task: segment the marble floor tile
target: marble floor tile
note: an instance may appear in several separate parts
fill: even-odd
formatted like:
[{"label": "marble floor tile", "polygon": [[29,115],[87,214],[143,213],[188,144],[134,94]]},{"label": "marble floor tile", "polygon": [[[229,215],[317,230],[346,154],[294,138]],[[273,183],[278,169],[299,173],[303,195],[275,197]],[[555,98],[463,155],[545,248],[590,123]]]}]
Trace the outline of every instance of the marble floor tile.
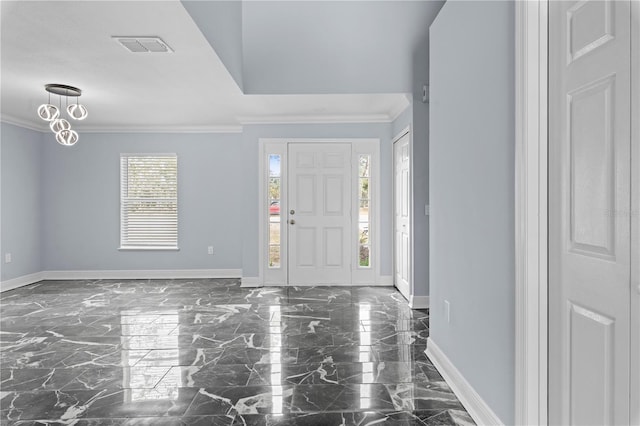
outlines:
[{"label": "marble floor tile", "polygon": [[60,390],[66,385],[82,373],[82,370],[76,369],[29,369],[13,368],[11,369],[4,369],[0,370],[0,388],[3,391],[21,391],[44,390]]},{"label": "marble floor tile", "polygon": [[44,281],[0,294],[0,425],[53,425],[68,424],[87,426],[294,425],[473,425],[473,421],[424,353],[429,332],[429,312],[411,309],[397,290],[390,287],[288,287],[242,288],[238,279],[170,279],[166,280],[94,280]]}]

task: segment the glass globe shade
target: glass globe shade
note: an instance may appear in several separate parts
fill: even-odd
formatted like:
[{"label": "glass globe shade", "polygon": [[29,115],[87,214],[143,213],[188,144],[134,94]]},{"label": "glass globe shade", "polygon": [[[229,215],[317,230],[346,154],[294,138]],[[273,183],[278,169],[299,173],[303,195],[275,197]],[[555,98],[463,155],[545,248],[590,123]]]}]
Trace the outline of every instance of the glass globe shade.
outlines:
[{"label": "glass globe shade", "polygon": [[73,119],[78,120],[83,120],[87,117],[88,113],[88,112],[85,106],[81,104],[72,104],[68,105],[67,110],[68,115]]},{"label": "glass globe shade", "polygon": [[39,106],[37,112],[39,117],[43,120],[48,121],[52,121],[58,118],[60,114],[59,109],[55,106],[51,104],[43,104]]},{"label": "glass globe shade", "polygon": [[56,119],[51,122],[50,125],[51,130],[55,133],[58,133],[64,130],[70,130],[71,127],[69,122],[65,119]]},{"label": "glass globe shade", "polygon": [[56,134],[56,141],[60,144],[66,146],[72,146],[79,140],[78,133],[72,130],[62,130]]}]

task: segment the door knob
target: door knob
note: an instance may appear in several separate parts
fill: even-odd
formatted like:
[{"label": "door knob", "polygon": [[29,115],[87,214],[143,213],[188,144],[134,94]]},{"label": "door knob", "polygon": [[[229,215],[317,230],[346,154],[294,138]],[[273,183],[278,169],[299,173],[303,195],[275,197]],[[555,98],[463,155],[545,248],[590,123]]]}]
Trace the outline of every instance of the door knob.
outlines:
[{"label": "door knob", "polygon": [[294,215],[295,214],[295,210],[293,209],[291,209],[290,212],[291,215]]},{"label": "door knob", "polygon": [[288,222],[292,225],[296,224],[295,223],[295,220],[292,219]]}]

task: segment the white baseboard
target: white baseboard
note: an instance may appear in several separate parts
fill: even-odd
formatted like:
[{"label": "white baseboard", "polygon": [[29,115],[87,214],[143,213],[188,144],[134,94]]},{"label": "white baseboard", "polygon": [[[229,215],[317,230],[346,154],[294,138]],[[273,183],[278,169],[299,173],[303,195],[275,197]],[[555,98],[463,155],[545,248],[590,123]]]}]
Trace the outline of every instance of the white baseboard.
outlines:
[{"label": "white baseboard", "polygon": [[254,287],[260,287],[263,285],[259,277],[242,277],[241,280],[241,287],[253,288]]},{"label": "white baseboard", "polygon": [[43,280],[71,280],[94,279],[186,279],[209,278],[239,278],[242,274],[242,270],[238,269],[195,269],[191,270],[89,270],[83,271],[79,270],[67,271],[44,271],[15,278],[10,280],[0,282],[0,291],[4,291],[13,289]]},{"label": "white baseboard", "polygon": [[283,287],[294,286],[298,287],[313,286],[327,286],[344,287],[365,286],[374,287],[393,286],[392,277],[390,276],[380,276],[377,283],[366,282],[362,283],[343,283],[321,284],[307,284],[289,283],[291,284],[283,283],[265,283],[261,281],[260,277],[242,277],[241,287],[260,287],[264,286],[275,287]]},{"label": "white baseboard", "polygon": [[411,295],[409,299],[409,307],[413,309],[428,309],[429,307],[429,296],[419,296]]},{"label": "white baseboard", "polygon": [[78,270],[68,271],[44,271],[44,279],[55,280],[92,279],[163,279],[218,278],[239,278],[242,274],[242,270],[238,269],[187,269],[183,270],[92,270],[82,271]]},{"label": "white baseboard", "polygon": [[426,354],[451,388],[462,404],[469,413],[475,422],[479,425],[505,425],[500,419],[486,403],[464,377],[461,373],[441,350],[430,336],[427,340],[427,345]]},{"label": "white baseboard", "polygon": [[31,284],[35,283],[44,279],[44,275],[43,272],[34,273],[18,277],[0,282],[0,292],[2,292],[14,289]]}]

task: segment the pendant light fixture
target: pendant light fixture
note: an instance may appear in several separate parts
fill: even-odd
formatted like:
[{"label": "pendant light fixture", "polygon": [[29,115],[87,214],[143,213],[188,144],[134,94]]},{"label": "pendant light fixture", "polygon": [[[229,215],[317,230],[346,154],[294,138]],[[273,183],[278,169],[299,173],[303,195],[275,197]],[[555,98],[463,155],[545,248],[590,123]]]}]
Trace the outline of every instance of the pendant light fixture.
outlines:
[{"label": "pendant light fixture", "polygon": [[[49,94],[49,98],[48,103],[40,105],[37,111],[38,115],[41,119],[50,123],[50,128],[56,136],[56,141],[62,145],[67,146],[72,146],[78,141],[79,137],[77,132],[71,129],[71,125],[69,121],[59,116],[62,109],[62,98],[64,95],[66,102],[66,109],[68,117],[74,120],[83,120],[88,116],[87,108],[78,102],[78,98],[81,96],[82,92],[79,88],[67,85],[59,84],[46,84],[45,89]],[[59,95],[59,108],[51,103],[51,93]],[[77,102],[69,104],[68,97],[75,97]]]}]

